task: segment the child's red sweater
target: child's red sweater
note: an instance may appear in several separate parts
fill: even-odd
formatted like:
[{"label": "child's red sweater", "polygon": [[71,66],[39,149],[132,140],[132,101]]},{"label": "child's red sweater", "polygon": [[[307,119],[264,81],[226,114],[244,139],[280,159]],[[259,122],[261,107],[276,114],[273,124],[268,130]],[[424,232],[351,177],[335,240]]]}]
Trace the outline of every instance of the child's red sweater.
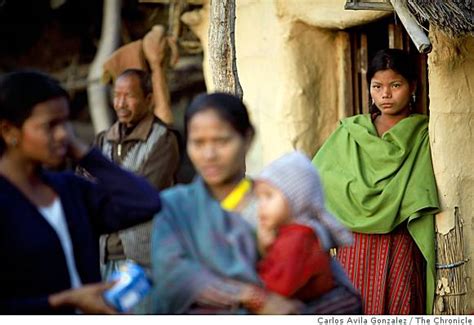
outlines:
[{"label": "child's red sweater", "polygon": [[319,241],[312,228],[303,225],[295,224],[291,224],[280,227],[276,240],[270,247],[266,256],[258,263],[257,270],[267,289],[287,297],[295,298],[304,301],[308,301],[318,297],[327,292],[334,287],[334,283],[332,273],[330,267],[330,258],[329,253],[321,249]]}]

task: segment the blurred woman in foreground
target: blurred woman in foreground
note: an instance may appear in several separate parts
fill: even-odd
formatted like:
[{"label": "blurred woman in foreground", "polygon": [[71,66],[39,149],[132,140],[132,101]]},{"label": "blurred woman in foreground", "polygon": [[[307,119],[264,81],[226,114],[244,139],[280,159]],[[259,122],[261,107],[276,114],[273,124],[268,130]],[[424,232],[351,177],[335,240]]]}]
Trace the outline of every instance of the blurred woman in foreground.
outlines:
[{"label": "blurred woman in foreground", "polygon": [[156,215],[152,235],[152,271],[155,288],[153,293],[155,313],[166,314],[293,314],[309,312],[317,313],[356,313],[358,297],[342,288],[337,288],[312,306],[312,310],[308,311],[302,303],[265,290],[256,270],[258,256],[256,241],[257,212],[255,199],[252,193],[253,182],[245,176],[245,157],[250,147],[254,133],[246,108],[238,98],[228,94],[217,93],[198,96],[187,109],[185,119],[188,154],[199,175],[192,184],[179,186],[162,192],[163,210]]}]

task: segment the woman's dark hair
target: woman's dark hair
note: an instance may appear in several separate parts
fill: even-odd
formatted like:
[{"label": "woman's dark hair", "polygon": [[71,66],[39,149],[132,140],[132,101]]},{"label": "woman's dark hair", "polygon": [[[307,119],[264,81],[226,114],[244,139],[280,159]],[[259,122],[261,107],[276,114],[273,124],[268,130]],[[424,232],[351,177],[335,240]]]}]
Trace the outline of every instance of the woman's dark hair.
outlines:
[{"label": "woman's dark hair", "polygon": [[412,59],[407,52],[397,49],[384,49],[377,52],[372,59],[367,72],[367,83],[370,85],[371,80],[377,71],[390,69],[395,71],[406,79],[410,82],[414,82],[417,78]]},{"label": "woman's dark hair", "polygon": [[139,79],[139,83],[145,97],[149,94],[152,93],[152,84],[150,76],[146,71],[138,69],[126,69],[116,78],[118,79],[121,77],[135,76]]},{"label": "woman's dark hair", "polygon": [[[31,114],[34,107],[38,104],[55,98],[62,97],[69,99],[68,93],[62,88],[57,80],[43,73],[34,71],[16,71],[0,76],[0,120],[5,120],[20,128],[25,121]],[[5,149],[5,143],[0,136],[0,155]]]},{"label": "woman's dark hair", "polygon": [[255,132],[254,128],[250,121],[247,109],[240,99],[233,95],[225,93],[214,93],[210,94],[200,94],[193,100],[186,110],[185,115],[185,133],[186,139],[188,132],[188,124],[194,115],[205,110],[214,110],[221,118],[227,122],[243,137],[250,135],[253,136]]},{"label": "woman's dark hair", "polygon": [[[367,83],[370,90],[370,84],[373,77],[376,72],[390,69],[396,72],[401,75],[410,83],[416,82],[417,78],[415,66],[414,65],[412,59],[408,53],[402,50],[398,49],[382,49],[377,52],[372,59],[368,68],[367,73]],[[377,108],[371,107],[371,113],[379,112]]]}]

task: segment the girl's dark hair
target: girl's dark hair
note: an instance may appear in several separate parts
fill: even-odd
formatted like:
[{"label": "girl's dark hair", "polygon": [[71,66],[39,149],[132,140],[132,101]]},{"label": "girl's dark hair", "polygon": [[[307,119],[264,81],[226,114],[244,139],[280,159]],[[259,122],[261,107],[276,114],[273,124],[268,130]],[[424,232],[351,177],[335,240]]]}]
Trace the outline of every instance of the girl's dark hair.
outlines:
[{"label": "girl's dark hair", "polygon": [[382,70],[386,70],[390,69],[395,71],[406,79],[410,82],[414,82],[417,78],[415,68],[411,58],[408,53],[402,50],[396,49],[384,49],[377,52],[372,59],[367,72],[367,81],[369,85],[375,73]]},{"label": "girl's dark hair", "polygon": [[[396,72],[401,75],[410,83],[416,82],[417,78],[415,66],[414,65],[412,59],[408,53],[402,50],[398,49],[382,49],[377,52],[372,59],[368,68],[366,77],[369,90],[371,81],[376,72],[390,69]],[[370,112],[373,113],[377,113],[379,112],[377,108],[371,105]]]},{"label": "girl's dark hair", "polygon": [[[69,100],[68,92],[62,88],[57,80],[43,73],[34,71],[16,71],[0,76],[0,120],[5,120],[20,128],[25,121],[31,114],[36,105],[54,98],[63,97]],[[5,143],[0,136],[0,155],[5,149]]]},{"label": "girl's dark hair", "polygon": [[138,69],[126,69],[116,78],[131,76],[135,76],[139,79],[139,83],[145,97],[149,94],[152,93],[152,84],[150,76],[146,71]]},{"label": "girl's dark hair", "polygon": [[214,110],[221,118],[227,122],[243,137],[250,135],[253,136],[255,132],[254,128],[250,121],[247,109],[240,99],[233,95],[225,93],[214,93],[210,94],[200,94],[193,100],[186,110],[185,115],[185,133],[186,139],[188,132],[188,124],[195,114],[207,110]]}]

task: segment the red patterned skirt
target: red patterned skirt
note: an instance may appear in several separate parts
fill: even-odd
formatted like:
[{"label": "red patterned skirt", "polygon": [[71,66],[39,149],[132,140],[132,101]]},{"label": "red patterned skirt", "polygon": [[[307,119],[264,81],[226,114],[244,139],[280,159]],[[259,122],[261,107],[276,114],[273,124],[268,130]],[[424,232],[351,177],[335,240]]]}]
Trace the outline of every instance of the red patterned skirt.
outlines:
[{"label": "red patterned skirt", "polygon": [[361,292],[364,306],[364,314],[371,315],[393,314],[397,315],[416,314],[425,314],[425,284],[424,279],[425,267],[424,258],[409,233],[405,225],[401,225],[389,234],[368,234],[354,233],[354,245],[337,250],[337,256],[355,287]]}]

